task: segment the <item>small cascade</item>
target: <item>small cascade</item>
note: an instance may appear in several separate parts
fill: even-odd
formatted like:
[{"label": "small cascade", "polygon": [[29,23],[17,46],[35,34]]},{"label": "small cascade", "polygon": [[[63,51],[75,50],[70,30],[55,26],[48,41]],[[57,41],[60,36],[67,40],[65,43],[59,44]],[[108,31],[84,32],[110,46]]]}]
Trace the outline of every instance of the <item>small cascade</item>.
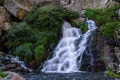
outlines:
[{"label": "small cascade", "polygon": [[26,67],[25,63],[23,62],[25,61],[22,61],[18,58],[20,57],[14,56],[10,58],[10,60],[11,62],[19,64],[22,68],[31,72],[32,72],[32,70]]},{"label": "small cascade", "polygon": [[[53,58],[49,60],[47,60],[43,66],[42,72],[54,72],[63,73],[78,72],[81,66],[82,58],[83,53],[91,46],[92,42],[93,33],[97,27],[96,26],[94,21],[90,20],[87,19],[86,23],[88,27],[88,31],[84,34],[82,34],[81,30],[77,28],[71,26],[68,22],[64,22],[63,27],[62,25],[63,36],[59,43],[55,49],[53,56]],[[93,58],[91,52],[89,51],[91,53],[87,53],[91,56],[91,66],[93,63]]]}]

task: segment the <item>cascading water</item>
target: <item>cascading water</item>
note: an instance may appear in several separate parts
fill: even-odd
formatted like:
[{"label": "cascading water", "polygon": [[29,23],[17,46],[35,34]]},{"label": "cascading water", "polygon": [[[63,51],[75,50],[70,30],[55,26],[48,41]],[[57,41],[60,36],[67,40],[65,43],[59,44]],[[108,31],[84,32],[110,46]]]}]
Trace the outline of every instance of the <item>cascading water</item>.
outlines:
[{"label": "cascading water", "polygon": [[[63,35],[63,36],[56,48],[54,52],[53,57],[52,59],[46,61],[43,67],[42,72],[54,72],[63,73],[78,72],[81,66],[82,58],[83,53],[91,46],[92,42],[93,33],[97,27],[98,26],[96,26],[94,21],[90,20],[87,19],[86,23],[88,27],[88,31],[84,34],[82,34],[81,30],[77,28],[71,26],[69,23],[65,22],[64,23],[62,27]],[[90,53],[88,53],[91,57],[91,66],[93,63],[93,59],[92,55],[90,51],[87,51]]]}]

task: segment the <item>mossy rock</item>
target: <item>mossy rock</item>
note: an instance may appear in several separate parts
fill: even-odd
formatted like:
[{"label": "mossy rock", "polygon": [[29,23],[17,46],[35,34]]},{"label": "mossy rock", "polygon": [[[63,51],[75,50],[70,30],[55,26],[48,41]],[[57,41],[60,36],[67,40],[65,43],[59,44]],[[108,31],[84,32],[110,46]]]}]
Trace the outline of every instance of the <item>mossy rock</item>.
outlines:
[{"label": "mossy rock", "polygon": [[27,14],[29,12],[23,9],[19,9],[16,15],[16,17],[20,19],[21,21]]}]

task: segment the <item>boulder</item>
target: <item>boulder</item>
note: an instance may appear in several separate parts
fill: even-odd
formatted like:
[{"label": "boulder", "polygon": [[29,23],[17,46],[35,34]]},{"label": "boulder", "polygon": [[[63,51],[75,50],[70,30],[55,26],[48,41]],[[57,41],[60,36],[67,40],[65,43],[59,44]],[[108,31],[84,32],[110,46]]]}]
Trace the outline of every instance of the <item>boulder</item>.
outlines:
[{"label": "boulder", "polygon": [[22,20],[33,7],[36,6],[36,5],[42,7],[40,6],[51,5],[59,5],[59,0],[5,0],[4,5],[5,8],[13,15],[19,19]]},{"label": "boulder", "polygon": [[34,5],[28,0],[5,0],[4,5],[4,6],[10,13],[16,17],[21,20],[25,17],[29,10],[30,11],[33,7]]},{"label": "boulder", "polygon": [[3,33],[1,32],[5,23],[9,21],[9,16],[5,9],[1,6],[0,7],[0,33]]}]

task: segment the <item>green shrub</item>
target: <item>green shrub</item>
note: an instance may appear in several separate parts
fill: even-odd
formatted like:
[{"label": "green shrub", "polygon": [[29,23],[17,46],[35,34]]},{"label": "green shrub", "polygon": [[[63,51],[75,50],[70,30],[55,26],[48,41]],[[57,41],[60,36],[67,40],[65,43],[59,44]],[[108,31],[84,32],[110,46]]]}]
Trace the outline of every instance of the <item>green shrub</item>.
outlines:
[{"label": "green shrub", "polygon": [[117,22],[109,22],[103,25],[102,25],[100,29],[102,33],[105,37],[109,37],[116,36],[116,32],[114,31],[118,30],[119,27],[120,29],[120,22],[116,21]]},{"label": "green shrub", "polygon": [[120,0],[114,0],[112,1],[119,2],[120,4]]},{"label": "green shrub", "polygon": [[79,25],[80,28],[83,33],[85,33],[88,29],[86,25],[85,26],[85,22],[80,22]]},{"label": "green shrub", "polygon": [[33,45],[30,43],[27,43],[23,44],[19,45],[21,46],[16,47],[15,51],[13,53],[18,56],[23,58],[28,61],[32,59],[33,55],[33,53],[32,48],[33,50]]},{"label": "green shrub", "polygon": [[109,70],[110,71],[106,71],[105,74],[108,76],[110,76],[114,78],[119,78],[120,80],[120,74],[118,74],[114,72]]},{"label": "green shrub", "polygon": [[0,70],[0,78],[4,78],[9,74],[7,74]]},{"label": "green shrub", "polygon": [[39,29],[40,31],[47,30],[45,29],[50,30],[55,30],[55,31],[60,28],[62,23],[64,22],[62,21],[71,21],[69,20],[74,19],[78,17],[79,17],[78,13],[70,10],[65,9],[61,7],[49,6],[45,6],[47,7],[37,8],[33,9],[30,13],[25,19],[24,21],[28,23],[26,24],[29,24],[31,27]]},{"label": "green shrub", "polygon": [[22,23],[17,23],[13,24],[11,28],[8,32],[6,38],[7,36],[8,40],[6,44],[9,48],[15,48],[21,44],[25,43],[30,41],[30,37],[32,33],[30,26],[29,28],[28,25],[24,22],[20,22]]},{"label": "green shrub", "polygon": [[120,29],[120,22],[119,24],[120,20],[119,18],[118,20],[118,16],[116,12],[120,7],[120,5],[117,5],[113,6],[109,7],[111,8],[103,9],[87,9],[85,14],[87,17],[96,21],[97,25],[102,33],[104,37],[109,37],[117,35],[115,33],[115,32],[119,27]]},{"label": "green shrub", "polygon": [[35,58],[37,62],[41,62],[43,60],[44,56],[45,50],[44,46],[40,45],[36,47],[35,47],[34,51],[35,55]]}]

